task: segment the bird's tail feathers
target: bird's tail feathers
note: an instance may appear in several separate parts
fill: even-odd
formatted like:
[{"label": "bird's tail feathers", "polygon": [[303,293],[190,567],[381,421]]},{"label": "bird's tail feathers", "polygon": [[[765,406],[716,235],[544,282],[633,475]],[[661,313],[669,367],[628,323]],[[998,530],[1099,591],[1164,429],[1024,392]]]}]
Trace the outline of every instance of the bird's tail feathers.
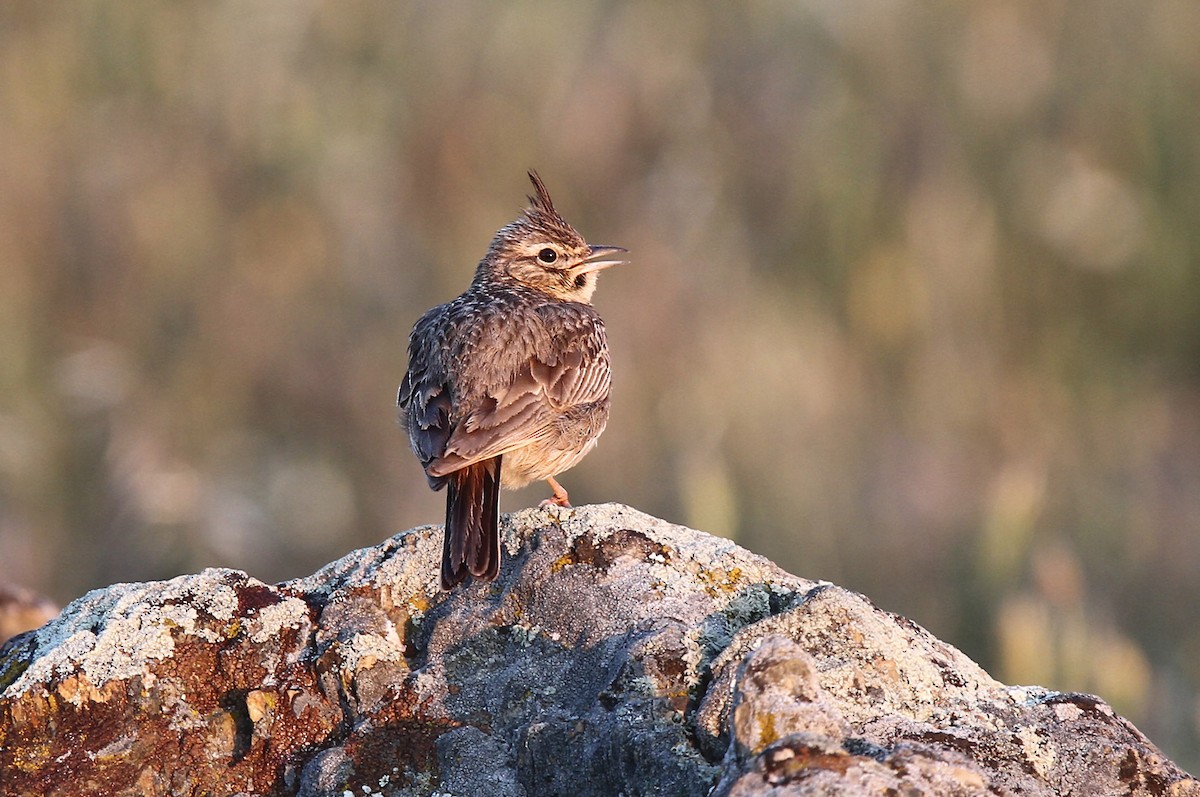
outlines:
[{"label": "bird's tail feathers", "polygon": [[441,587],[447,591],[465,579],[468,574],[489,581],[497,576],[500,562],[499,547],[498,514],[501,465],[501,457],[497,456],[451,473],[445,477],[447,486],[447,507],[441,575]]}]

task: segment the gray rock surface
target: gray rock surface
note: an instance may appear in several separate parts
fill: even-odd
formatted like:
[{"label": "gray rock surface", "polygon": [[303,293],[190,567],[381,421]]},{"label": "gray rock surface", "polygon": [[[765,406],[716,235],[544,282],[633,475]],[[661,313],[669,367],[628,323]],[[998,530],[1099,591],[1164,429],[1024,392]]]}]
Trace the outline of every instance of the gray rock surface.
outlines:
[{"label": "gray rock surface", "polygon": [[0,794],[144,795],[575,795],[1200,795],[1200,784],[1163,757],[1145,737],[1096,697],[999,684],[954,648],[850,591],[793,576],[728,541],[660,521],[620,505],[526,511],[502,519],[506,558],[498,581],[442,593],[437,587],[441,528],[420,527],[334,562],[311,577],[270,587],[236,571],[212,570],[159,583],[116,585],[84,595],[47,626],[11,640],[0,654]]}]

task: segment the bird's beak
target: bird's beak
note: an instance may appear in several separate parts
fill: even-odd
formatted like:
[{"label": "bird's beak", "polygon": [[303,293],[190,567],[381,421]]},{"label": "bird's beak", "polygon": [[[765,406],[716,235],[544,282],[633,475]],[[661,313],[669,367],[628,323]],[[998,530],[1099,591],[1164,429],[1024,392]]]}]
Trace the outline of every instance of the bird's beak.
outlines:
[{"label": "bird's beak", "polygon": [[578,273],[583,274],[599,271],[611,266],[628,262],[625,258],[611,256],[627,252],[625,248],[617,246],[594,245],[589,247],[589,257],[581,263],[577,269]]}]

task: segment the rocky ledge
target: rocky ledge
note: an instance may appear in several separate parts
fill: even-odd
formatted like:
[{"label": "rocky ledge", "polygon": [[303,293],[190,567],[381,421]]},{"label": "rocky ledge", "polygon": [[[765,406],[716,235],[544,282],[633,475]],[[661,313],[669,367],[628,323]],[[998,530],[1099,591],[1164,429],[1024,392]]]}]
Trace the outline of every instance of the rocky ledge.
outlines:
[{"label": "rocky ledge", "polygon": [[563,510],[527,510],[502,519],[506,558],[498,581],[442,593],[437,587],[441,527],[420,527],[334,562],[309,578],[270,586],[237,571],[212,570],[159,583],[113,585],[75,601],[47,626],[11,640],[0,652],[0,779],[3,794],[140,795],[573,795],[1200,795],[1200,784],[1167,760],[1140,732],[1097,697],[1000,684],[953,647],[844,588],[799,578],[723,539],[663,522],[618,504]]}]

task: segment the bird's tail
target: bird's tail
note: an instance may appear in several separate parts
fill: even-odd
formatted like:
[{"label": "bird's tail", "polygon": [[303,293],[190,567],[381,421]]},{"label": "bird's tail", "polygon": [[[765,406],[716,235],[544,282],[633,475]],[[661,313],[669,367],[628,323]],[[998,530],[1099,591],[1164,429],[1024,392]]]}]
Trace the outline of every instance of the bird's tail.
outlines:
[{"label": "bird's tail", "polygon": [[441,587],[447,591],[466,578],[468,574],[490,581],[498,575],[500,561],[499,548],[498,513],[501,465],[501,455],[447,474],[447,507],[441,575]]}]

